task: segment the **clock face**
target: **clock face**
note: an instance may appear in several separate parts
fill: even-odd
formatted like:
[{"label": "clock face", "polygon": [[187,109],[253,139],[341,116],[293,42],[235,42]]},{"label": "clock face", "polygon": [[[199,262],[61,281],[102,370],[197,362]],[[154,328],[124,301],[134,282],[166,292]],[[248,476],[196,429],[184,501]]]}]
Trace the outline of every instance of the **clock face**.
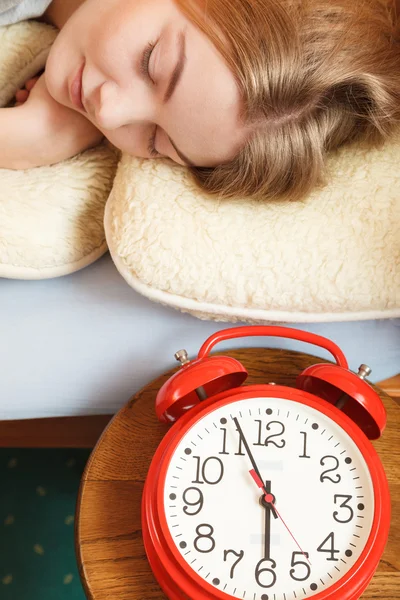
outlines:
[{"label": "clock face", "polygon": [[247,600],[294,600],[314,596],[327,589],[345,575],[355,564],[366,544],[372,527],[374,512],[373,485],[366,462],[354,442],[344,430],[324,414],[304,404],[280,398],[256,397],[232,402],[214,410],[198,420],[183,436],[174,451],[167,469],[163,493],[165,517],[170,535],[182,560],[200,577],[216,589],[230,596]]}]

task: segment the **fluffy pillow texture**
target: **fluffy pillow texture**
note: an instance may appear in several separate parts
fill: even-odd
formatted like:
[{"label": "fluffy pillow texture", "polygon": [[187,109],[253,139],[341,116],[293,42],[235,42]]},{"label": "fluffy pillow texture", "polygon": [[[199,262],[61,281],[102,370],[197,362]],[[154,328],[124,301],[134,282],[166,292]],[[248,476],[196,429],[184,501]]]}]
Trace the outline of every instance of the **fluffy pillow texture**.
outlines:
[{"label": "fluffy pillow texture", "polygon": [[[104,207],[112,186],[118,160],[118,156],[108,145],[102,144],[97,147],[59,164],[22,171],[0,169],[0,277],[24,279],[38,279],[54,277],[71,273],[93,262],[107,251],[103,223]],[[24,22],[14,25],[0,28],[0,106],[6,106],[13,98],[17,89],[44,66],[48,53],[57,33],[52,27],[36,22]]]},{"label": "fluffy pillow texture", "polygon": [[106,236],[112,257],[121,274],[134,289],[151,299],[207,319],[256,322],[282,321],[287,322],[337,321],[400,317],[400,140],[372,152],[355,147],[344,150],[332,157],[329,166],[329,184],[301,202],[260,202],[246,199],[218,200],[208,197],[194,186],[185,170],[165,160],[147,161],[124,156],[120,162],[105,215]]}]

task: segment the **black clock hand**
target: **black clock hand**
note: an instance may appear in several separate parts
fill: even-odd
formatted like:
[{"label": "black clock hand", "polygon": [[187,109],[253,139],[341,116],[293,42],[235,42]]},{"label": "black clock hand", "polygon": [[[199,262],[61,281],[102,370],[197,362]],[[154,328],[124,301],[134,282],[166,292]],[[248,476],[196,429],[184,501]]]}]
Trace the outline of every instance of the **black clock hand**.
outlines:
[{"label": "black clock hand", "polygon": [[[258,477],[262,483],[263,480],[259,471],[256,463],[247,441],[244,435],[241,427],[239,423],[237,418],[232,418],[236,426],[250,460],[254,470]],[[271,508],[275,519],[278,516],[273,506]],[[268,493],[263,486],[262,490],[263,489],[266,495]]]},{"label": "black clock hand", "polygon": [[[273,494],[266,492],[261,501],[263,505],[267,504],[271,505],[271,509],[276,511],[277,515],[288,532],[298,547],[301,552],[305,557],[310,564],[311,564],[308,557],[308,554],[303,551],[296,539],[284,520],[275,506],[275,502],[276,500]],[[250,472],[250,474],[254,480],[258,487],[265,491],[266,487],[253,468]]]},{"label": "black clock hand", "polygon": [[[265,511],[265,535],[264,544],[265,548],[264,553],[264,559],[270,559],[270,545],[271,539],[270,541],[271,533],[271,504],[264,502],[266,503],[262,503],[264,507]],[[268,494],[272,493],[271,492],[271,481],[266,481],[265,489]]]},{"label": "black clock hand", "polygon": [[252,464],[253,468],[261,481],[263,481],[263,480],[259,471],[256,463],[253,456],[246,439],[244,435],[241,427],[239,423],[237,418],[233,418],[233,422],[234,421],[244,446]]}]

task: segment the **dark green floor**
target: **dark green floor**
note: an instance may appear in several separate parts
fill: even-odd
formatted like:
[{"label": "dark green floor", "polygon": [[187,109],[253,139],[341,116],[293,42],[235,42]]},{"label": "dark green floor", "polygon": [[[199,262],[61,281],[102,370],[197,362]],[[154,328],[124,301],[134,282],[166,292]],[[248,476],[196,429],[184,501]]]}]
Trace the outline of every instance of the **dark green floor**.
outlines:
[{"label": "dark green floor", "polygon": [[84,600],[85,597],[78,576],[74,551],[74,516],[76,499],[81,475],[90,452],[83,450],[0,449],[0,600]]}]

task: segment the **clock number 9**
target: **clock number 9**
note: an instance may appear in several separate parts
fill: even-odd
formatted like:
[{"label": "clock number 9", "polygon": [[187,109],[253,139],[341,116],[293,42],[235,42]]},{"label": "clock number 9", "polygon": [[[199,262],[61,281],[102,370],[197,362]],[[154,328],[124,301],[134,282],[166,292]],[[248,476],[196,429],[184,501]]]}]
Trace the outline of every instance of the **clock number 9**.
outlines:
[{"label": "clock number 9", "polygon": [[[185,504],[183,511],[186,515],[190,516],[194,516],[198,514],[202,510],[204,502],[204,498],[202,492],[198,488],[194,487],[189,487],[184,491],[183,496],[183,501]],[[193,512],[189,512],[189,507],[199,507]],[[193,495],[189,492],[195,492],[197,495],[197,500],[194,500]],[[190,495],[192,497],[190,500]]]},{"label": "clock number 9", "polygon": [[[291,565],[292,567],[296,567],[297,565],[301,565],[305,567],[306,569],[306,573],[304,577],[300,577],[295,575],[295,568],[290,569],[290,574],[291,578],[297,581],[304,581],[310,577],[311,571],[310,565],[306,562],[299,560],[295,560],[297,554],[298,555],[303,556],[303,552],[293,552],[292,557]],[[309,555],[308,553],[304,553],[308,560]]]},{"label": "clock number 9", "polygon": [[[269,588],[273,586],[276,582],[277,577],[274,570],[276,567],[276,562],[272,559],[262,559],[257,565],[255,571],[255,578],[258,585],[263,588]],[[261,581],[261,574],[268,573],[271,577],[271,581],[267,583]],[[264,567],[263,566],[264,563],[270,563],[272,568]]]}]

